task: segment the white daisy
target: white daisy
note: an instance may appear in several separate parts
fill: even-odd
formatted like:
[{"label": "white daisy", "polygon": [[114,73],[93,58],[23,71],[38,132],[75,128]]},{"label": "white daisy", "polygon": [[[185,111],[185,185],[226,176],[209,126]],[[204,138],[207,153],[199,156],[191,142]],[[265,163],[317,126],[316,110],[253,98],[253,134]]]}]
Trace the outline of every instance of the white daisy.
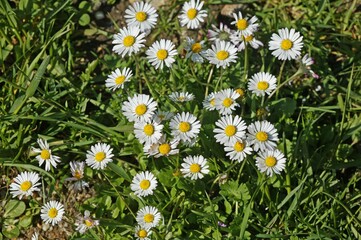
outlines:
[{"label": "white daisy", "polygon": [[185,102],[193,100],[195,96],[194,95],[193,93],[183,92],[173,92],[173,93],[169,95],[169,97],[172,101],[177,102]]},{"label": "white daisy", "polygon": [[315,64],[313,58],[309,57],[308,53],[307,55],[306,53],[301,60],[301,56],[298,57],[297,60],[300,64],[300,66],[302,70],[305,74],[310,75],[314,78],[318,79],[319,77],[319,75],[314,72],[311,68],[311,65]]},{"label": "white daisy", "polygon": [[61,221],[64,213],[65,213],[63,204],[57,201],[53,201],[53,200],[48,202],[43,206],[41,208],[41,215],[40,213],[41,218],[44,222],[48,224],[52,224],[53,226]]},{"label": "white daisy", "polygon": [[144,197],[149,195],[153,195],[153,191],[157,186],[157,180],[153,174],[151,172],[145,171],[146,172],[141,172],[135,175],[132,181],[131,186],[131,190],[139,197]]},{"label": "white daisy", "polygon": [[149,238],[152,232],[150,229],[151,228],[146,228],[142,227],[139,225],[138,224],[135,228],[135,234],[136,240],[150,240],[150,238]]},{"label": "white daisy", "polygon": [[232,43],[236,46],[238,46],[238,51],[240,51],[244,50],[246,45],[250,45],[252,48],[257,49],[262,46],[263,46],[263,43],[255,38],[253,35],[245,35],[235,34],[231,36]]},{"label": "white daisy", "polygon": [[188,37],[187,36],[185,50],[187,51],[186,56],[187,60],[189,58],[194,62],[203,63],[204,59],[206,56],[206,51],[204,48],[204,43],[205,41],[196,42],[195,40]]},{"label": "white daisy", "polygon": [[152,206],[146,206],[139,210],[138,210],[136,218],[137,223],[142,227],[146,229],[152,228],[157,226],[161,219],[161,215],[158,210],[158,209]]},{"label": "white daisy", "polygon": [[263,173],[264,171],[268,176],[272,176],[275,172],[275,174],[280,174],[280,172],[284,170],[286,162],[286,159],[283,153],[276,149],[270,151],[270,150],[262,152],[259,152],[257,157],[256,158],[256,166],[258,167],[259,171]]},{"label": "white daisy", "polygon": [[144,153],[148,156],[153,156],[156,158],[160,158],[158,157],[165,156],[174,155],[179,153],[179,149],[177,149],[178,143],[179,145],[179,141],[178,139],[174,139],[170,141],[167,140],[165,135],[163,135],[157,143],[151,144],[146,144],[143,149]]},{"label": "white daisy", "polygon": [[39,236],[39,233],[38,232],[34,232],[32,235],[32,236],[31,240],[38,240]]},{"label": "white daisy", "polygon": [[210,47],[212,48],[207,50],[207,58],[210,62],[211,64],[215,64],[217,68],[221,67],[225,68],[229,66],[231,62],[236,62],[237,56],[237,49],[234,45],[229,42],[221,41],[217,41]]},{"label": "white daisy", "polygon": [[110,161],[111,163],[112,161],[112,157],[114,156],[112,153],[113,149],[108,144],[102,143],[98,143],[92,146],[91,145],[91,150],[88,150],[86,156],[86,161],[87,165],[94,169],[104,169]]},{"label": "white daisy", "polygon": [[134,130],[135,136],[139,141],[140,143],[151,144],[158,142],[162,135],[162,131],[164,126],[158,122],[154,121],[146,121],[148,122],[138,121],[140,122],[135,122],[134,126]]},{"label": "white daisy", "polygon": [[216,93],[210,93],[203,101],[203,107],[208,110],[211,111],[216,109],[215,104],[215,99]]},{"label": "white daisy", "polygon": [[228,145],[232,145],[239,141],[243,140],[246,136],[246,131],[245,131],[247,127],[245,123],[241,117],[237,115],[233,117],[232,115],[225,115],[220,118],[215,124],[217,126],[214,130],[216,141],[220,143],[221,144]]},{"label": "white daisy", "polygon": [[190,113],[186,112],[181,112],[183,113],[177,113],[171,120],[169,125],[170,127],[172,136],[176,139],[177,139],[181,140],[185,142],[190,141],[198,136],[198,134],[200,131],[201,124],[200,123],[195,116]]},{"label": "white daisy", "polygon": [[70,164],[71,171],[72,175],[73,176],[64,180],[74,182],[72,186],[72,188],[76,191],[80,191],[84,189],[85,187],[89,187],[88,183],[82,180],[84,176],[84,170],[85,162],[73,161],[71,161]]},{"label": "white daisy", "polygon": [[239,162],[242,162],[246,157],[246,156],[251,154],[253,150],[245,139],[241,139],[243,140],[238,140],[234,143],[225,145],[225,149],[224,147],[225,152],[227,152],[226,156],[229,156],[231,160],[235,160]]},{"label": "white daisy", "polygon": [[145,2],[139,1],[141,2],[135,2],[125,10],[125,18],[128,25],[129,26],[134,26],[139,27],[141,32],[147,32],[151,30],[156,24],[158,15],[155,8],[150,4]]},{"label": "white daisy", "polygon": [[99,225],[99,220],[94,220],[90,217],[90,213],[87,209],[86,211],[85,209],[84,216],[79,217],[75,223],[76,229],[79,233],[83,234],[89,229]]},{"label": "white daisy", "polygon": [[192,0],[188,2],[185,2],[181,11],[179,18],[181,25],[181,26],[185,26],[185,24],[188,29],[194,29],[199,28],[201,24],[207,16],[207,11],[202,9],[204,2],[199,2],[199,0],[195,1],[196,0]]},{"label": "white daisy", "polygon": [[277,131],[274,126],[274,125],[269,122],[265,120],[263,121],[257,121],[253,123],[250,124],[247,129],[248,131],[247,137],[247,141],[252,145],[254,150],[256,151],[261,150],[261,151],[272,150],[277,147],[278,135]]},{"label": "white daisy", "polygon": [[222,23],[221,22],[219,28],[213,24],[211,25],[213,30],[208,30],[207,36],[210,42],[211,41],[213,42],[218,41],[230,41],[231,39],[231,35],[233,34],[233,30],[232,30],[226,25]]},{"label": "white daisy", "polygon": [[255,74],[251,77],[251,78],[248,83],[248,90],[257,95],[258,96],[265,96],[265,94],[270,95],[273,90],[277,88],[276,84],[277,80],[275,76],[269,73],[264,72],[260,72]]},{"label": "white daisy", "polygon": [[181,164],[182,167],[181,171],[185,178],[186,177],[190,177],[192,181],[193,180],[202,179],[204,176],[204,174],[208,174],[209,172],[207,161],[202,155],[199,155],[195,156],[190,156],[183,158],[184,163]]},{"label": "white daisy", "polygon": [[139,27],[133,26],[134,27],[129,26],[131,27],[125,27],[121,29],[120,28],[120,33],[114,35],[114,39],[111,44],[115,44],[115,45],[112,50],[123,58],[126,55],[130,56],[134,53],[135,53],[139,52],[142,47],[144,47],[145,38],[145,34],[140,31]]},{"label": "white daisy", "polygon": [[269,50],[273,50],[272,54],[280,60],[288,60],[295,59],[301,54],[301,50],[303,46],[303,41],[302,43],[303,38],[300,34],[300,33],[295,31],[295,29],[294,29],[283,28],[278,30],[278,34],[274,33],[272,35],[271,40],[269,43]]},{"label": "white daisy", "polygon": [[133,98],[129,97],[128,96],[128,101],[123,102],[122,110],[125,117],[127,117],[128,121],[132,122],[137,121],[147,121],[151,119],[157,107],[157,102],[154,101],[153,98],[148,95],[144,94],[136,94]]},{"label": "white daisy", "polygon": [[19,174],[14,178],[12,183],[10,185],[10,193],[11,193],[13,197],[17,197],[20,199],[27,196],[31,196],[35,190],[39,192],[41,190],[36,186],[38,186],[42,183],[37,182],[41,179],[40,178],[38,174],[34,172],[26,172],[26,171]]},{"label": "white daisy", "polygon": [[114,91],[119,88],[124,88],[124,83],[130,81],[130,79],[133,75],[132,70],[129,68],[125,67],[122,71],[118,68],[110,74],[106,80],[106,82],[105,84],[107,88]]},{"label": "white daisy", "polygon": [[236,99],[240,96],[237,92],[232,89],[226,89],[219,91],[215,96],[215,109],[221,113],[223,115],[228,115],[232,113],[232,111],[234,111],[236,107],[240,106],[239,105],[236,101]]},{"label": "white daisy", "polygon": [[257,31],[257,29],[259,25],[260,24],[256,23],[258,19],[256,16],[254,16],[250,19],[249,20],[246,16],[245,19],[242,15],[241,11],[239,11],[238,14],[234,13],[233,14],[235,21],[234,21],[230,23],[235,25],[237,29],[237,33],[241,35],[247,36],[252,34]]},{"label": "white daisy", "polygon": [[157,122],[167,121],[167,120],[171,119],[174,115],[174,113],[166,111],[158,110],[157,110],[153,116],[153,120]]},{"label": "white daisy", "polygon": [[159,41],[154,42],[150,48],[146,51],[147,58],[152,65],[157,69],[159,69],[157,68],[163,69],[164,64],[168,67],[170,68],[175,61],[174,57],[178,54],[174,44],[169,40],[163,39]]},{"label": "white daisy", "polygon": [[46,171],[50,171],[50,166],[52,165],[55,169],[57,166],[57,162],[60,162],[60,157],[56,156],[51,154],[51,149],[50,151],[49,145],[46,140],[43,140],[39,138],[38,140],[37,138],[37,142],[39,145],[40,149],[36,148],[31,149],[36,153],[40,153],[40,155],[36,156],[36,158],[39,162],[39,166],[41,166],[45,161],[45,169]]}]

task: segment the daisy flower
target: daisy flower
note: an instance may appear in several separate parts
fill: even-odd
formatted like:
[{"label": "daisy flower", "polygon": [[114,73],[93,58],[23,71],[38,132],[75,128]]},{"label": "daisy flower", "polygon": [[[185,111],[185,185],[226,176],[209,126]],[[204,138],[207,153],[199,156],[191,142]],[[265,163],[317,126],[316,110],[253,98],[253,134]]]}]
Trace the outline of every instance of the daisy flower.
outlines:
[{"label": "daisy flower", "polygon": [[94,169],[104,169],[110,161],[111,163],[112,161],[112,157],[114,156],[112,153],[113,149],[107,144],[103,143],[98,143],[92,146],[91,145],[91,150],[88,150],[86,156],[86,161],[87,165]]},{"label": "daisy flower", "polygon": [[269,43],[269,50],[273,50],[272,54],[280,60],[288,60],[295,59],[301,54],[301,50],[303,46],[303,41],[302,43],[303,38],[300,34],[300,33],[295,31],[295,29],[294,29],[283,28],[278,30],[278,34],[274,33],[272,35],[271,40]]},{"label": "daisy flower", "polygon": [[132,122],[137,121],[147,121],[151,119],[157,107],[157,102],[154,101],[153,98],[148,95],[144,94],[136,94],[133,98],[129,97],[128,96],[128,101],[123,102],[122,110],[125,117],[127,117],[128,121]]},{"label": "daisy flower", "polygon": [[170,68],[175,61],[174,57],[178,54],[174,44],[169,40],[163,39],[159,41],[154,42],[150,48],[146,51],[147,58],[152,65],[157,69],[159,69],[157,68],[163,69],[164,64],[168,67]]},{"label": "daisy flower", "polygon": [[216,109],[215,104],[215,99],[216,93],[210,93],[203,101],[203,107],[207,110],[211,111]]},{"label": "daisy flower", "polygon": [[205,41],[196,42],[195,40],[188,37],[187,36],[185,50],[187,51],[186,56],[187,60],[189,58],[194,62],[203,63],[204,59],[204,58],[206,55],[206,50],[204,50],[204,43]]},{"label": "daisy flower", "polygon": [[142,227],[139,225],[135,227],[135,234],[136,240],[150,240],[149,236],[151,235],[152,231],[151,232],[150,228],[146,228]]},{"label": "daisy flower", "polygon": [[71,161],[70,164],[71,171],[72,175],[73,176],[64,180],[66,181],[70,181],[75,183],[71,186],[73,187],[75,191],[80,191],[84,189],[85,187],[89,187],[88,183],[82,180],[84,176],[84,170],[85,162],[73,161]]},{"label": "daisy flower", "polygon": [[207,58],[210,62],[211,64],[215,64],[217,68],[221,67],[225,68],[229,66],[231,62],[236,62],[237,56],[237,49],[234,45],[229,42],[221,41],[217,41],[210,47],[212,48],[207,50]]},{"label": "daisy flower", "polygon": [[256,151],[261,150],[261,151],[272,150],[277,147],[278,135],[277,131],[274,126],[274,125],[269,122],[265,120],[261,121],[257,121],[253,123],[251,123],[248,127],[247,141],[252,145],[254,150]]},{"label": "daisy flower", "polygon": [[39,138],[38,140],[37,138],[37,142],[39,145],[40,149],[36,148],[32,148],[35,153],[40,153],[36,158],[39,162],[39,166],[41,166],[45,161],[45,169],[46,171],[50,171],[50,166],[52,165],[55,169],[57,166],[57,162],[60,162],[60,157],[56,156],[51,154],[51,149],[50,151],[49,145],[46,140],[43,140]]},{"label": "daisy flower", "polygon": [[99,225],[99,220],[93,220],[90,216],[90,212],[87,210],[85,210],[84,215],[77,219],[76,224],[75,222],[76,229],[79,233],[83,234],[89,229]]},{"label": "daisy flower", "polygon": [[63,205],[60,202],[51,200],[53,201],[51,201],[47,202],[44,206],[41,207],[41,215],[40,213],[41,218],[44,222],[48,224],[52,224],[53,226],[61,221],[64,213],[65,213]]},{"label": "daisy flower", "polygon": [[157,122],[160,122],[165,121],[171,119],[174,115],[174,113],[166,111],[158,110],[157,110],[153,116],[153,120]]},{"label": "daisy flower", "polygon": [[198,155],[196,156],[190,156],[183,158],[183,163],[181,164],[182,168],[180,169],[184,177],[190,177],[192,181],[193,180],[202,179],[204,176],[204,174],[208,174],[209,172],[207,161],[202,155]]},{"label": "daisy flower", "polygon": [[270,95],[273,90],[276,89],[276,84],[277,80],[275,76],[269,73],[264,72],[260,72],[255,74],[251,77],[251,78],[248,83],[248,90],[257,95],[258,96],[265,96],[265,94]]},{"label": "daisy flower", "polygon": [[200,131],[201,124],[200,123],[195,116],[190,113],[186,112],[181,112],[183,113],[178,113],[171,119],[170,124],[171,133],[174,138],[177,139],[181,140],[185,142],[190,141],[198,136],[198,134]]},{"label": "daisy flower", "polygon": [[172,101],[177,102],[185,102],[193,100],[195,96],[194,95],[194,94],[186,92],[173,92],[173,93],[169,95],[169,97]]},{"label": "daisy flower", "polygon": [[127,25],[130,26],[134,26],[139,27],[141,32],[142,32],[150,31],[156,24],[158,15],[155,8],[148,3],[144,2],[140,1],[142,2],[135,2],[130,6],[126,9],[124,18],[125,17]]},{"label": "daisy flower", "polygon": [[37,186],[41,185],[40,184],[39,182],[40,178],[38,174],[34,172],[26,172],[26,171],[17,175],[13,181],[10,185],[10,193],[11,193],[13,197],[17,197],[21,199],[26,196],[30,196],[32,195],[34,191],[40,191],[40,190]]},{"label": "daisy flower", "polygon": [[253,149],[249,146],[248,142],[244,139],[240,140],[237,140],[235,143],[231,144],[227,144],[224,149],[226,153],[226,156],[229,156],[231,160],[235,160],[239,162],[242,162],[246,157],[252,153]]},{"label": "daisy flower", "polygon": [[151,172],[145,171],[146,172],[141,172],[135,175],[132,181],[131,186],[131,190],[139,197],[144,197],[153,194],[153,190],[157,187],[157,180],[153,174]]},{"label": "daisy flower", "polygon": [[163,125],[158,122],[154,121],[150,121],[146,122],[138,121],[140,122],[135,122],[134,126],[134,130],[135,136],[138,139],[140,143],[151,144],[158,142],[162,135]]},{"label": "daisy flower", "polygon": [[177,149],[178,143],[179,145],[179,141],[178,139],[174,139],[170,141],[167,141],[165,135],[163,135],[160,140],[156,143],[152,144],[147,144],[145,145],[143,150],[146,155],[149,156],[153,156],[156,158],[160,158],[158,157],[165,156],[174,155],[179,153],[179,149]]},{"label": "daisy flower", "polygon": [[237,29],[237,33],[240,35],[247,36],[252,34],[257,31],[257,29],[259,25],[260,24],[256,23],[258,19],[256,16],[254,16],[250,19],[249,20],[246,16],[245,19],[242,15],[241,11],[239,11],[238,14],[234,13],[233,14],[235,21],[234,21],[230,23],[235,25]]},{"label": "daisy flower", "polygon": [[318,76],[311,68],[311,64],[312,65],[314,64],[314,60],[307,54],[305,54],[301,60],[301,56],[298,57],[297,60],[300,64],[301,70],[308,75],[310,75],[314,78],[317,79],[319,78],[319,74]]},{"label": "daisy flower", "polygon": [[208,30],[207,36],[209,40],[210,41],[214,42],[217,41],[229,41],[231,40],[231,36],[233,33],[233,31],[226,25],[222,23],[220,23],[219,28],[213,24],[211,25],[212,29]]},{"label": "daisy flower", "polygon": [[259,152],[258,156],[256,158],[256,165],[261,173],[266,172],[267,175],[271,177],[274,174],[280,174],[280,172],[284,170],[286,162],[286,158],[285,158],[283,153],[276,149],[270,151],[270,150],[263,152]]},{"label": "daisy flower", "polygon": [[131,56],[134,52],[135,53],[139,52],[142,47],[144,47],[145,38],[145,34],[140,31],[139,27],[133,26],[127,27],[129,28],[123,27],[125,28],[120,29],[120,33],[114,35],[114,39],[111,44],[115,44],[115,45],[112,50],[123,58],[124,58],[125,55]]},{"label": "daisy flower", "polygon": [[106,82],[105,84],[107,88],[114,91],[119,88],[124,88],[124,83],[130,81],[130,79],[133,75],[132,70],[129,68],[125,67],[122,71],[118,68],[110,74],[106,80]]},{"label": "daisy flower", "polygon": [[235,34],[231,36],[232,43],[236,46],[238,46],[238,51],[240,51],[244,50],[246,45],[250,45],[252,48],[257,49],[263,46],[263,43],[255,38],[253,35],[245,35]]},{"label": "daisy flower", "polygon": [[223,116],[214,124],[217,126],[214,130],[216,141],[220,143],[221,144],[228,145],[232,145],[236,143],[238,141],[240,141],[246,137],[246,131],[245,131],[247,127],[245,123],[242,119],[242,118],[238,116],[226,115],[227,116]]},{"label": "daisy flower", "polygon": [[185,26],[185,24],[188,29],[195,29],[200,27],[201,22],[204,22],[204,18],[207,17],[207,13],[204,9],[203,11],[202,9],[204,2],[200,2],[199,0],[195,1],[196,0],[192,0],[188,2],[185,2],[181,11],[179,18],[181,25],[181,26]]},{"label": "daisy flower", "polygon": [[161,219],[161,215],[158,210],[158,209],[152,206],[145,206],[137,212],[136,220],[137,222],[142,228],[147,229],[154,227],[156,227]]},{"label": "daisy flower", "polygon": [[223,115],[228,115],[232,113],[232,111],[234,111],[236,107],[240,106],[239,105],[236,101],[236,99],[240,96],[237,92],[232,89],[226,89],[219,91],[215,96],[215,109],[221,113]]}]

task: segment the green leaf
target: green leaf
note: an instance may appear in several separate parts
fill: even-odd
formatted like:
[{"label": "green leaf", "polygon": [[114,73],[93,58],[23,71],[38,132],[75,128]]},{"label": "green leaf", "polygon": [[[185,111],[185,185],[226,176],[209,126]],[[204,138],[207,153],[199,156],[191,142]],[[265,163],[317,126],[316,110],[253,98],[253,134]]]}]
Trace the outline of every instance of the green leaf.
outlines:
[{"label": "green leaf", "polygon": [[221,189],[220,194],[226,197],[227,197],[231,200],[236,201],[244,201],[244,202],[248,201],[251,197],[248,190],[247,186],[243,183],[239,185],[236,181],[228,181],[228,182],[222,185],[221,184]]},{"label": "green leaf", "polygon": [[111,163],[108,164],[109,167],[113,172],[122,177],[129,182],[131,182],[132,181],[130,177],[128,175],[123,168],[123,167],[117,165],[111,162]]},{"label": "green leaf", "polygon": [[26,228],[31,225],[32,221],[32,215],[26,215],[28,216],[24,216],[20,218],[19,225],[20,226],[24,228]]},{"label": "green leaf", "polygon": [[36,90],[37,89],[41,79],[44,74],[50,59],[50,56],[47,56],[43,61],[40,66],[32,80],[29,86],[26,91],[26,98],[33,96]]},{"label": "green leaf", "polygon": [[80,18],[78,22],[81,26],[85,26],[89,24],[91,19],[90,18],[89,14],[85,13],[86,14],[83,14]]},{"label": "green leaf", "polygon": [[5,205],[5,209],[4,218],[15,218],[19,216],[24,213],[24,212],[26,208],[25,203],[21,201],[15,200],[11,200]]},{"label": "green leaf", "polygon": [[20,234],[19,228],[18,227],[14,225],[10,225],[6,226],[4,225],[2,229],[2,234],[3,232],[4,236],[10,239],[18,237]]}]

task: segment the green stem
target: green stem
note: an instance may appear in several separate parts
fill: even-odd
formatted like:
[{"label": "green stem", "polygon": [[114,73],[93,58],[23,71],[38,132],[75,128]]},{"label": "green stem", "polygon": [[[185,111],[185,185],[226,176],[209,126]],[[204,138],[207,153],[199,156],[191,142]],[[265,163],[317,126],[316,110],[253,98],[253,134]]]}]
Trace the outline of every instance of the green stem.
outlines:
[{"label": "green stem", "polygon": [[207,97],[209,89],[210,83],[212,76],[213,74],[214,66],[213,64],[209,74],[207,81],[207,83],[205,93],[205,97]]},{"label": "green stem", "polygon": [[218,86],[220,83],[222,79],[223,73],[223,71],[224,73],[223,68],[221,68],[221,73],[219,78],[216,83],[216,85],[214,91],[216,92],[218,88]]},{"label": "green stem", "polygon": [[[278,82],[277,88],[268,96],[267,100],[269,100],[276,92],[276,99],[278,98],[277,94],[278,94],[279,89],[283,86],[288,83],[301,74],[302,74],[302,70],[298,70],[297,72],[285,81],[284,82],[280,84]],[[280,79],[280,76],[279,77]]]},{"label": "green stem", "polygon": [[248,74],[248,50],[247,45],[245,40],[244,38],[245,48],[244,64],[244,71],[243,78],[244,82],[247,82]]},{"label": "green stem", "polygon": [[[279,74],[277,78],[277,86],[279,86],[280,86],[281,82],[281,79],[282,75],[286,60],[284,60],[281,66]],[[277,87],[276,89],[276,99],[278,99],[279,88]]]}]

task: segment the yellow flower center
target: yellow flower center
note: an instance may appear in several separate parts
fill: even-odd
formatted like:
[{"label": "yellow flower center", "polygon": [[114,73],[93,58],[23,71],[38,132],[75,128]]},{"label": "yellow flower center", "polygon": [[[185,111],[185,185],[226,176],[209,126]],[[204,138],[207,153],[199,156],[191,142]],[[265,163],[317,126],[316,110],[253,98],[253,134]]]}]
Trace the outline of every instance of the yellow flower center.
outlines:
[{"label": "yellow flower center", "polygon": [[49,150],[45,149],[44,148],[41,152],[41,155],[40,155],[42,159],[47,160],[50,158],[50,154]]},{"label": "yellow flower center", "polygon": [[151,136],[154,132],[154,128],[152,124],[146,124],[144,127],[143,132],[144,130],[144,132],[147,136]]},{"label": "yellow flower center", "polygon": [[125,80],[125,76],[118,76],[115,80],[116,85],[118,85],[122,84]]},{"label": "yellow flower center", "polygon": [[216,56],[218,60],[224,60],[228,58],[229,54],[227,51],[222,50],[218,52],[217,52]]},{"label": "yellow flower center", "polygon": [[51,208],[48,212],[48,216],[51,218],[55,218],[58,214],[58,210],[55,208]]},{"label": "yellow flower center", "polygon": [[215,106],[215,98],[214,98],[210,100],[210,104],[211,106]]},{"label": "yellow flower center", "polygon": [[141,189],[146,190],[150,187],[150,181],[148,180],[142,180],[139,185]]},{"label": "yellow flower center", "polygon": [[238,152],[242,152],[244,150],[245,146],[242,142],[238,141],[234,144],[234,150]]},{"label": "yellow flower center", "polygon": [[188,132],[190,130],[191,126],[189,123],[190,122],[180,122],[179,126],[179,130],[182,132]]},{"label": "yellow flower center", "polygon": [[148,234],[146,230],[142,229],[137,232],[139,233],[137,233],[139,238],[143,238],[147,237],[147,233]]},{"label": "yellow flower center", "polygon": [[250,36],[247,36],[243,39],[247,42],[249,42],[253,40],[253,35],[248,35]]},{"label": "yellow flower center", "polygon": [[135,41],[135,37],[133,36],[126,36],[123,41],[123,45],[126,47],[130,47],[133,46],[133,45]]},{"label": "yellow flower center", "polygon": [[145,12],[139,11],[141,12],[137,12],[135,16],[136,20],[140,22],[142,22],[146,20],[147,18],[147,14]]},{"label": "yellow flower center", "polygon": [[29,181],[24,181],[24,182],[20,184],[20,188],[22,191],[26,191],[30,189],[32,185],[33,184]]},{"label": "yellow flower center", "polygon": [[266,132],[260,131],[261,132],[257,132],[256,136],[255,136],[257,140],[263,142],[267,140],[268,138],[268,134]]},{"label": "yellow flower center", "polygon": [[265,162],[266,166],[271,167],[275,166],[277,162],[276,158],[272,156],[268,156],[270,157],[266,157]]},{"label": "yellow flower center", "polygon": [[257,83],[257,87],[258,89],[263,91],[268,89],[269,85],[270,84],[266,81],[261,81]]},{"label": "yellow flower center", "polygon": [[239,88],[235,90],[240,96],[239,95],[240,99],[242,97],[244,97],[245,93],[245,91],[243,89]]},{"label": "yellow flower center", "polygon": [[168,143],[164,143],[160,145],[158,149],[159,153],[163,154],[161,155],[166,155],[170,152],[171,148],[169,144]]},{"label": "yellow flower center", "polygon": [[74,174],[74,177],[78,179],[81,179],[83,176],[81,172],[77,170],[76,170]]},{"label": "yellow flower center", "polygon": [[185,97],[183,96],[179,96],[178,98],[178,102],[179,101],[181,102],[185,100]]},{"label": "yellow flower center", "polygon": [[248,27],[248,23],[246,19],[239,19],[236,24],[236,25],[239,31],[240,30],[244,30]]},{"label": "yellow flower center", "polygon": [[84,223],[88,228],[89,226],[89,228],[93,226],[93,221],[86,219],[85,221],[84,219]]},{"label": "yellow flower center", "polygon": [[197,15],[197,10],[193,8],[191,10],[190,8],[187,12],[187,15],[190,20],[193,20]]},{"label": "yellow flower center", "polygon": [[229,107],[233,104],[233,99],[229,98],[225,98],[223,101],[223,105],[228,108]]},{"label": "yellow flower center", "polygon": [[189,167],[190,172],[195,173],[196,173],[200,172],[201,168],[199,164],[193,163],[194,164],[190,165],[190,169]]},{"label": "yellow flower center", "polygon": [[154,215],[152,214],[148,214],[150,213],[144,215],[144,220],[146,223],[150,223],[154,221]]},{"label": "yellow flower center", "polygon": [[139,116],[143,115],[147,110],[147,106],[145,104],[142,104],[138,105],[135,109],[135,113]]},{"label": "yellow flower center", "polygon": [[200,43],[194,43],[191,48],[192,52],[197,53],[199,53],[202,49],[202,47]]},{"label": "yellow flower center", "polygon": [[162,60],[166,59],[168,55],[168,51],[164,49],[159,49],[161,50],[158,50],[157,54],[157,58],[160,60]]},{"label": "yellow flower center", "polygon": [[281,49],[286,50],[288,50],[292,48],[293,44],[293,43],[292,41],[288,39],[284,39],[283,41],[282,39],[281,45]]},{"label": "yellow flower center", "polygon": [[236,128],[234,125],[228,125],[225,129],[224,131],[225,133],[228,137],[233,136],[236,132],[237,129]]},{"label": "yellow flower center", "polygon": [[98,152],[97,154],[96,152],[94,159],[95,157],[95,161],[100,162],[104,160],[106,156],[107,155],[103,152]]}]

